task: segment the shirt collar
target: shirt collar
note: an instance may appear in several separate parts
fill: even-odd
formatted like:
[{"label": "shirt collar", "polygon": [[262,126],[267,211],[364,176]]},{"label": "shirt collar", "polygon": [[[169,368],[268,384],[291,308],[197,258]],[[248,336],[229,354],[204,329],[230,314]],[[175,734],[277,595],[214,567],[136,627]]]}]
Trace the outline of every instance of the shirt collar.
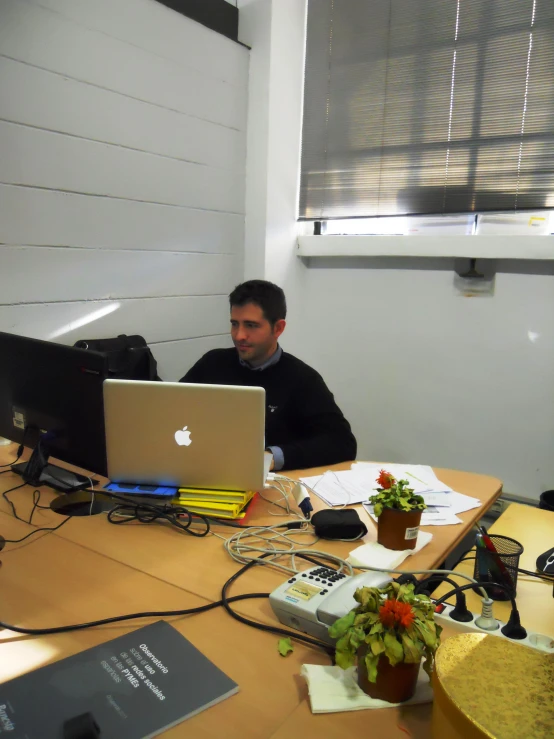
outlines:
[{"label": "shirt collar", "polygon": [[282,348],[278,345],[277,349],[274,353],[266,362],[261,365],[256,367],[252,367],[245,361],[239,357],[239,363],[243,366],[253,371],[262,371],[277,363],[280,359],[283,352]]}]

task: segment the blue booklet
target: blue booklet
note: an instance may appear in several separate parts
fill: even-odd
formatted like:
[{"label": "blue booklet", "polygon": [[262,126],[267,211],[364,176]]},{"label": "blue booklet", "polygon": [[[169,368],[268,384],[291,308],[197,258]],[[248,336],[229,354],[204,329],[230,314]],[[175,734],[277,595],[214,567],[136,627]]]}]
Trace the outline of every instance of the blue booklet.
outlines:
[{"label": "blue booklet", "polygon": [[229,697],[238,691],[238,685],[220,670],[165,620],[150,625],[21,676],[0,685],[0,734],[15,739],[62,739],[66,722],[89,712],[99,728],[101,739],[145,739],[156,735],[195,714]]}]

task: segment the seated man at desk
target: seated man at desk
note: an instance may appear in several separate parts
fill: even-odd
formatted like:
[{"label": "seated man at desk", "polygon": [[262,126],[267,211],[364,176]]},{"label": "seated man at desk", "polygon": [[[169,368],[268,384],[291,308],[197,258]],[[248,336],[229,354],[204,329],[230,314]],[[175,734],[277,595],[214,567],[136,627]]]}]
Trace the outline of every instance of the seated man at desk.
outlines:
[{"label": "seated man at desk", "polygon": [[356,459],[357,444],[350,427],[322,378],[315,370],[280,347],[278,341],[286,326],[286,302],[283,290],[275,284],[261,280],[251,280],[237,286],[230,295],[231,335],[236,349],[215,349],[208,352],[192,367],[180,381],[190,383],[260,386],[266,390],[266,447],[273,455],[272,469],[294,469],[326,465]]}]

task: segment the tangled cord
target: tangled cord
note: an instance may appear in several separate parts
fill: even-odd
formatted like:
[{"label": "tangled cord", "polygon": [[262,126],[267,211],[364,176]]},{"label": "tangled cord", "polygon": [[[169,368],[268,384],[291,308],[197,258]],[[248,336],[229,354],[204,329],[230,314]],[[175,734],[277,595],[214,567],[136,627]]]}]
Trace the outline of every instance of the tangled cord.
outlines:
[{"label": "tangled cord", "polygon": [[[111,524],[120,525],[135,521],[145,524],[165,522],[193,536],[204,537],[210,533],[211,528],[209,519],[199,514],[194,514],[184,507],[171,504],[151,504],[143,501],[137,502],[123,496],[102,490],[99,493],[120,502],[108,512],[107,519]],[[193,525],[201,521],[205,527],[201,530],[194,530]],[[178,519],[185,519],[184,521]]]},{"label": "tangled cord", "polygon": [[[37,508],[44,509],[49,509],[49,506],[40,505],[41,491],[36,488],[33,492],[33,506],[28,520],[25,519],[18,515],[15,505],[12,500],[8,498],[8,494],[23,487],[27,486],[28,483],[24,482],[5,491],[3,491],[2,496],[10,506],[14,517],[21,522],[28,524],[32,524],[33,516]],[[67,517],[54,527],[42,527],[35,529],[19,539],[15,540],[7,539],[3,539],[3,543],[19,543],[38,533],[56,531],[68,521],[70,517]]]}]

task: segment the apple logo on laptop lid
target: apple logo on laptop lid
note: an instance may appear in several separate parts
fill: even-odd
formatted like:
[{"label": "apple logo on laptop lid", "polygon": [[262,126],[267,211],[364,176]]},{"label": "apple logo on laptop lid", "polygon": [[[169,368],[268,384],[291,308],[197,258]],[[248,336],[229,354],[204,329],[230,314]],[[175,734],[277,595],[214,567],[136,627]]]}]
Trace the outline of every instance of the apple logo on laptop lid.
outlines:
[{"label": "apple logo on laptop lid", "polygon": [[175,439],[176,443],[180,446],[189,446],[192,442],[190,437],[191,433],[188,429],[187,431],[188,426],[184,426],[183,429],[180,429],[175,432]]}]

